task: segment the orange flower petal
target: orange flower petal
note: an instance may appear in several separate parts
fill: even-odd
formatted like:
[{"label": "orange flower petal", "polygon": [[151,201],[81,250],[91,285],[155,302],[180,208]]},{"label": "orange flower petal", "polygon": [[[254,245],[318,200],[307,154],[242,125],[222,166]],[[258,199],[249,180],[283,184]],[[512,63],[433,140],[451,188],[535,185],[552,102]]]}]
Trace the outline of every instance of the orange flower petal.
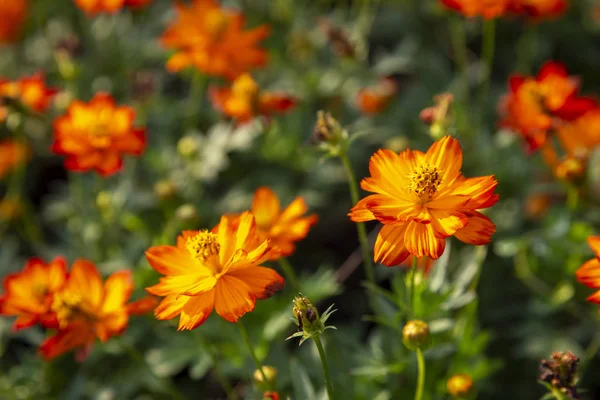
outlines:
[{"label": "orange flower petal", "polygon": [[600,262],[596,257],[584,263],[576,272],[576,276],[579,282],[580,282],[591,288],[600,288]]},{"label": "orange flower petal", "polygon": [[34,314],[22,314],[24,315],[19,315],[12,325],[11,330],[14,332],[24,329],[28,328],[36,324],[39,320],[38,316]]},{"label": "orange flower petal", "polygon": [[455,233],[455,237],[465,243],[475,245],[484,245],[491,242],[491,237],[496,229],[495,225],[487,216],[475,211],[466,214],[468,217],[468,222],[466,226]]},{"label": "orange flower petal", "polygon": [[408,251],[417,257],[429,256],[433,259],[439,258],[443,253],[445,246],[445,240],[436,237],[434,230],[431,224],[423,224],[415,222],[409,222],[407,225],[404,237],[404,243]]},{"label": "orange flower petal", "polygon": [[215,288],[215,310],[222,318],[230,322],[235,322],[246,313],[251,311],[255,308],[256,299],[252,289],[243,281],[233,276],[223,275],[219,280]]},{"label": "orange flower petal", "polygon": [[463,158],[462,151],[459,141],[449,136],[445,136],[440,140],[436,141],[428,150],[425,156],[425,162],[429,165],[437,167],[441,172],[442,184],[449,183],[459,175]]},{"label": "orange flower petal", "polygon": [[173,246],[153,246],[144,253],[151,267],[161,274],[166,275],[182,275],[191,273],[190,268],[193,268],[195,272],[201,271],[196,262],[192,259],[187,251]]},{"label": "orange flower petal", "polygon": [[142,315],[156,308],[158,304],[157,298],[150,296],[145,297],[127,304],[126,308],[128,315]]},{"label": "orange flower petal", "polygon": [[464,214],[458,211],[435,210],[431,210],[432,217],[431,221],[436,237],[444,239],[455,234],[459,230],[465,227],[469,221],[469,218]]},{"label": "orange flower petal", "polygon": [[103,299],[103,289],[102,280],[94,264],[87,260],[81,259],[77,259],[73,265],[66,286],[75,293],[80,293],[94,306],[99,306]]},{"label": "orange flower petal", "polygon": [[265,299],[271,297],[275,292],[283,289],[284,285],[284,279],[275,271],[269,268],[257,266],[253,266],[245,268],[240,268],[227,274],[230,276],[236,277],[248,285],[252,290],[253,295],[258,299]]},{"label": "orange flower petal", "polygon": [[215,286],[216,278],[213,276],[209,275],[207,270],[207,275],[192,274],[169,276],[160,278],[159,283],[145,289],[150,293],[159,296],[166,296],[175,293],[179,295],[184,295],[188,296],[197,294],[211,289]]},{"label": "orange flower petal", "polygon": [[80,325],[74,325],[60,331],[55,335],[47,339],[41,344],[39,349],[40,353],[44,359],[49,360],[55,358],[64,353],[87,344],[94,341],[94,336],[88,331]]},{"label": "orange flower petal", "polygon": [[397,265],[401,263],[409,256],[409,252],[404,244],[404,237],[408,223],[404,223],[399,225],[384,225],[378,235],[376,241],[374,248],[374,262],[380,262],[388,267]]},{"label": "orange flower petal", "polygon": [[357,222],[363,222],[370,221],[376,219],[372,212],[367,208],[367,204],[374,199],[374,195],[370,195],[360,200],[354,207],[353,207],[348,215],[352,221]]},{"label": "orange flower petal", "polygon": [[120,271],[113,274],[105,280],[104,289],[104,301],[102,305],[102,311],[105,313],[120,311],[130,298],[133,288],[133,284],[131,271]]},{"label": "orange flower petal", "polygon": [[192,297],[187,301],[182,310],[179,321],[178,330],[191,330],[196,328],[205,322],[212,312],[214,308],[215,298],[215,290],[210,290],[199,295]]},{"label": "orange flower petal", "polygon": [[590,247],[594,252],[596,256],[600,258],[600,236],[589,236],[587,240],[588,244]]},{"label": "orange flower petal", "polygon": [[170,295],[164,298],[155,310],[155,317],[160,320],[167,320],[171,319],[180,314],[184,306],[191,297],[186,296]]}]

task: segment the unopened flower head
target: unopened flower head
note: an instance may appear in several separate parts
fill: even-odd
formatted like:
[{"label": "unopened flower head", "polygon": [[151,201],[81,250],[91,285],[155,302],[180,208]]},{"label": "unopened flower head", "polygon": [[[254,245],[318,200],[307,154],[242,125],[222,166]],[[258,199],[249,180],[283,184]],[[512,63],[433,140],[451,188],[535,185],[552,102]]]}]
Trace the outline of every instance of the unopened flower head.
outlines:
[{"label": "unopened flower head", "polygon": [[327,329],[338,329],[333,326],[326,326],[325,324],[328,319],[336,310],[331,311],[333,304],[320,316],[317,309],[308,298],[300,295],[293,300],[293,307],[292,311],[294,318],[294,320],[298,327],[298,331],[286,339],[290,339],[296,337],[301,337],[300,344],[301,344],[308,339],[320,335]]},{"label": "unopened flower head", "polygon": [[349,144],[349,134],[330,113],[321,110],[317,114],[317,120],[313,129],[312,142],[314,144],[322,151],[333,157],[335,157],[345,153]]},{"label": "unopened flower head", "polygon": [[540,362],[540,381],[547,383],[552,389],[569,396],[568,399],[580,399],[577,392],[576,385],[578,379],[577,372],[579,361],[579,357],[568,351],[566,352],[556,352],[552,353],[549,359],[545,359]]},{"label": "unopened flower head", "polygon": [[473,381],[470,375],[462,373],[460,373],[452,376],[448,379],[447,384],[447,388],[448,392],[452,397],[457,398],[463,398],[470,395],[472,393],[473,385]]},{"label": "unopened flower head", "polygon": [[[278,374],[278,370],[275,367],[267,365],[262,365],[262,369],[270,386],[273,386],[276,380]],[[263,376],[260,370],[254,370],[253,377],[254,381],[258,384],[263,384],[264,382]]]},{"label": "unopened flower head", "polygon": [[430,344],[431,338],[428,324],[426,322],[419,320],[412,320],[407,323],[403,328],[402,333],[402,339],[405,346],[411,350],[415,350],[419,348],[423,349],[428,347]]}]

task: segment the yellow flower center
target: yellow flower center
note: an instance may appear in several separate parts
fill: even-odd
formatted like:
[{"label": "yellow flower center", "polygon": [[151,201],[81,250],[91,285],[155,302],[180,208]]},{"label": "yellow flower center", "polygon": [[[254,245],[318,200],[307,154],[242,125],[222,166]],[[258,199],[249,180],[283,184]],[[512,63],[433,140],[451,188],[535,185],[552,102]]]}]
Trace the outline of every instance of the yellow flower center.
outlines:
[{"label": "yellow flower center", "polygon": [[430,199],[437,191],[441,182],[442,184],[441,171],[436,167],[425,165],[420,165],[415,169],[410,177],[410,184],[409,189],[422,199]]},{"label": "yellow flower center", "polygon": [[72,321],[76,319],[84,319],[92,322],[95,318],[93,314],[85,310],[85,305],[81,295],[67,291],[55,293],[51,308],[56,313],[59,324],[62,327],[66,326]]},{"label": "yellow flower center", "polygon": [[207,230],[203,230],[196,235],[188,238],[186,244],[187,249],[193,257],[202,262],[206,262],[209,258],[218,254],[220,249],[220,245],[217,239],[218,235]]}]

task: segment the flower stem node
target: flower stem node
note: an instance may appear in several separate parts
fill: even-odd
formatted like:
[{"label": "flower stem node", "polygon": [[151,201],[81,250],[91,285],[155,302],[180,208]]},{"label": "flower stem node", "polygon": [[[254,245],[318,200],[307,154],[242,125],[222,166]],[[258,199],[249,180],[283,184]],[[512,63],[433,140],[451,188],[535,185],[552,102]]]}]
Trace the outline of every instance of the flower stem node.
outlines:
[{"label": "flower stem node", "polygon": [[468,396],[472,393],[473,385],[473,380],[468,374],[460,373],[452,376],[448,379],[447,384],[447,389],[449,394],[454,398],[464,398]]},{"label": "flower stem node", "polygon": [[427,323],[423,321],[419,320],[412,320],[407,323],[402,330],[403,342],[407,348],[413,351],[417,350],[418,348],[423,349],[429,347],[431,341],[429,327]]},{"label": "flower stem node", "polygon": [[320,335],[327,329],[338,329],[334,326],[326,326],[325,324],[328,319],[336,310],[332,310],[333,304],[320,316],[318,311],[311,301],[304,296],[300,295],[293,300],[293,309],[294,321],[298,327],[298,331],[285,340],[301,336],[300,345],[306,340]]},{"label": "flower stem node", "polygon": [[349,136],[348,131],[344,129],[336,119],[329,113],[321,110],[317,114],[317,120],[313,129],[312,142],[316,145],[318,149],[322,151],[331,157],[337,157],[345,153],[349,145]]},{"label": "flower stem node", "polygon": [[[278,373],[278,370],[274,367],[266,365],[262,365],[262,369],[267,379],[267,383],[272,387],[274,387]],[[254,370],[253,377],[254,381],[259,385],[264,384],[264,380],[260,370]]]}]

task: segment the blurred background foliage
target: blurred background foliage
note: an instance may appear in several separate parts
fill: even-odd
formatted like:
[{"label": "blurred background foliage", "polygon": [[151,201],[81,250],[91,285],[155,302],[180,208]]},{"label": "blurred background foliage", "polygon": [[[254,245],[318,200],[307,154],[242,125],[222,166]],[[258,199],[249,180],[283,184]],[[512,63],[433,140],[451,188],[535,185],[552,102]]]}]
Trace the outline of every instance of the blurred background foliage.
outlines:
[{"label": "blurred background foliage", "polygon": [[[290,259],[300,277],[300,290],[322,310],[333,302],[338,310],[329,321],[339,328],[323,336],[339,399],[410,399],[415,391],[416,360],[400,341],[401,329],[407,319],[405,269],[377,266],[378,287],[364,286],[354,223],[346,216],[351,205],[343,168],[336,160],[324,160],[309,144],[317,110],[329,110],[351,133],[360,132],[349,153],[359,179],[367,175],[369,157],[378,147],[426,149],[433,139],[418,115],[438,93],[461,91],[461,75],[456,71],[450,29],[461,18],[443,9],[437,1],[333,1],[255,0],[223,1],[224,5],[243,9],[249,27],[268,22],[273,32],[265,44],[270,56],[269,64],[254,75],[262,87],[286,91],[300,99],[294,111],[268,121],[236,126],[214,111],[206,94],[206,78],[197,93],[192,93],[192,71],[169,75],[163,66],[169,53],[156,41],[174,14],[171,1],[159,0],[144,10],[88,18],[68,0],[33,0],[22,42],[0,49],[0,76],[14,78],[43,70],[50,86],[62,89],[47,117],[27,119],[24,134],[34,153],[24,172],[24,204],[31,208],[27,217],[1,221],[0,274],[19,270],[28,256],[89,258],[106,274],[122,268],[133,269],[138,296],[158,279],[142,254],[152,244],[171,243],[182,229],[212,228],[221,214],[248,209],[254,189],[268,184],[286,204],[300,194],[321,218]],[[496,54],[489,97],[466,117],[456,108],[456,121],[468,117],[469,124],[453,124],[448,132],[458,137],[465,151],[465,176],[496,175],[501,200],[488,214],[498,227],[493,244],[485,248],[466,247],[453,240],[428,277],[419,274],[418,316],[430,322],[434,344],[425,354],[428,365],[426,386],[431,399],[446,398],[446,380],[455,372],[471,374],[479,399],[530,399],[542,397],[545,389],[536,382],[539,360],[555,350],[571,350],[582,358],[581,383],[585,398],[600,399],[600,360],[595,356],[600,345],[597,307],[584,302],[590,291],[575,281],[574,271],[592,255],[584,240],[597,231],[600,217],[593,195],[587,207],[566,207],[566,188],[552,178],[538,156],[526,156],[516,135],[498,130],[496,106],[512,72],[534,74],[546,60],[558,60],[581,79],[583,93],[598,94],[600,87],[600,23],[591,10],[597,3],[574,0],[567,14],[556,20],[533,25],[517,18],[498,20]],[[202,327],[190,332],[177,332],[175,324],[148,316],[133,319],[124,335],[95,346],[87,360],[79,364],[69,355],[46,364],[35,353],[43,335],[41,328],[11,334],[9,318],[0,320],[0,399],[224,399],[223,384],[250,398],[262,398],[249,379],[253,367],[234,326],[218,318],[210,318]],[[96,91],[110,92],[120,103],[135,106],[139,125],[147,126],[149,146],[142,158],[126,160],[124,171],[107,179],[91,174],[67,173],[50,149],[53,116],[61,115],[72,99],[89,100]],[[325,390],[316,348],[283,340],[295,330],[291,318],[291,288],[258,305],[245,320],[260,358],[278,369],[277,387],[295,399],[325,399]],[[364,116],[356,106],[356,93],[384,76],[392,76],[399,88],[385,112]],[[481,20],[463,20],[467,30],[470,86],[475,89],[481,84]],[[340,28],[354,51],[342,56],[323,30],[323,23]],[[365,293],[375,293],[381,313],[374,315]],[[542,195],[548,200],[541,209],[531,202],[534,195]],[[10,121],[0,128],[0,138],[11,137]],[[598,176],[591,175],[590,187],[599,192]]]}]

